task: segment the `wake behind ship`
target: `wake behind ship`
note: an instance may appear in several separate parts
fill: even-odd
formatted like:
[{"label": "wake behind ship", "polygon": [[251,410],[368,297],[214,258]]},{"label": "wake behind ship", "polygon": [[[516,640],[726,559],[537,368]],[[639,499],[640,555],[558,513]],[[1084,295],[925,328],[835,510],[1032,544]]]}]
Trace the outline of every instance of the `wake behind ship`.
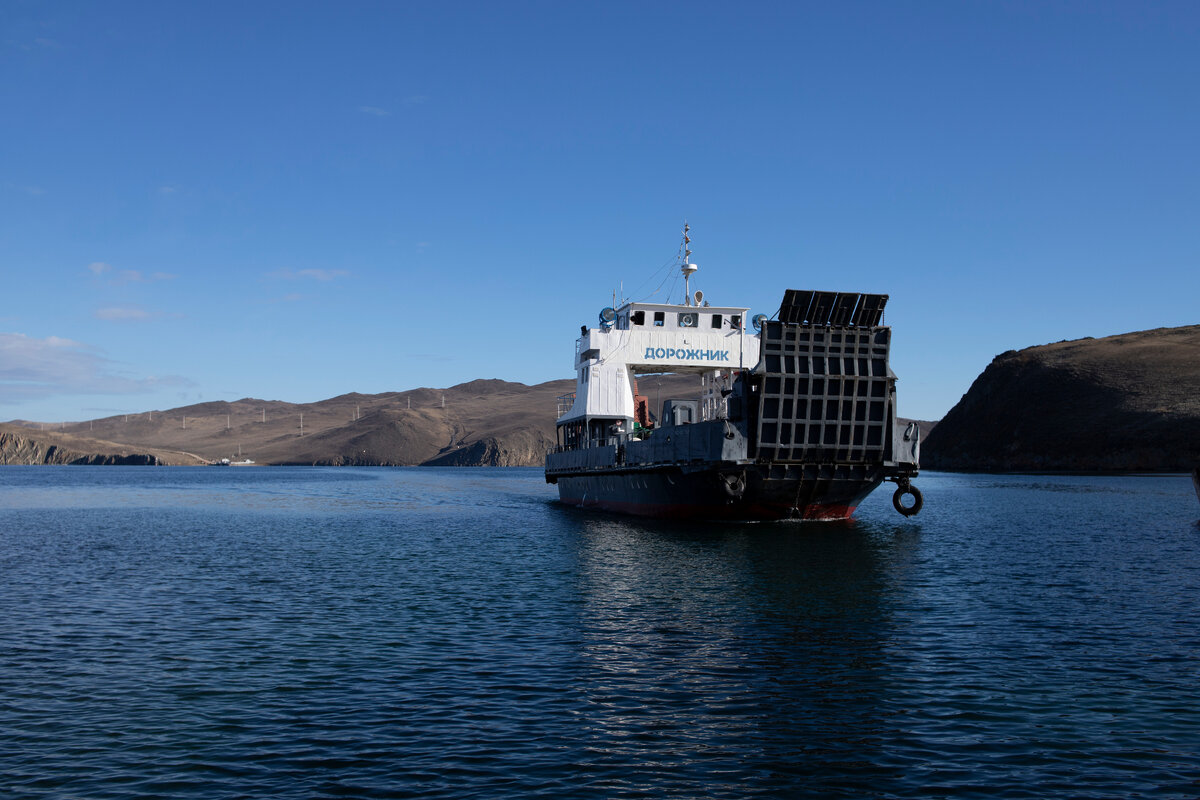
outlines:
[{"label": "wake behind ship", "polygon": [[[686,289],[683,305],[630,302],[601,310],[599,328],[583,329],[575,347],[576,392],[561,399],[556,448],[546,456],[545,480],[557,485],[562,503],[647,516],[742,520],[847,519],[869,493],[887,479],[897,484],[892,503],[905,516],[919,512],[923,498],[911,482],[919,470],[919,428],[897,423],[895,379],[888,362],[892,329],[881,324],[888,295],[787,290],[775,318],[755,317],[746,331],[747,308],[711,306]],[[699,377],[699,399],[666,399],[657,418],[636,386],[638,374],[691,373]],[[685,253],[682,269],[686,281],[696,269]]]}]

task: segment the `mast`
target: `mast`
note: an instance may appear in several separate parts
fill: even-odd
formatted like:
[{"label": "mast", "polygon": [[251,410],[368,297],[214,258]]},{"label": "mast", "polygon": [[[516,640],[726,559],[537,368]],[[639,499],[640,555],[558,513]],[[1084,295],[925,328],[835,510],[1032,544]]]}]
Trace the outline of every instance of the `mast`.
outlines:
[{"label": "mast", "polygon": [[689,261],[692,252],[688,247],[691,241],[689,236],[690,226],[685,222],[683,234],[683,244],[684,250],[683,263],[681,268],[685,281],[684,306],[691,306],[690,277],[699,267]]}]

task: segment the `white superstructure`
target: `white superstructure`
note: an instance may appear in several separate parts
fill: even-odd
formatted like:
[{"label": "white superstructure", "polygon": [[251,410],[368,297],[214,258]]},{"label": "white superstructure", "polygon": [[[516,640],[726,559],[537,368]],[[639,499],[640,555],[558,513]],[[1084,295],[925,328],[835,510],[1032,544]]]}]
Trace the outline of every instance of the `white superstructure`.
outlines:
[{"label": "white superstructure", "polygon": [[613,324],[588,330],[577,340],[575,361],[577,382],[576,396],[570,410],[559,419],[559,423],[594,417],[626,421],[631,428],[635,417],[634,396],[634,378],[637,373],[692,372],[717,380],[733,371],[753,367],[759,360],[759,343],[756,333],[746,334],[746,307],[704,307],[641,303],[629,303],[616,310]]},{"label": "white superstructure", "polygon": [[[576,393],[560,398],[560,413],[557,422],[559,448],[580,449],[617,444],[631,437],[641,438],[658,424],[677,421],[655,419],[658,413],[670,414],[687,423],[726,418],[726,397],[737,372],[757,366],[759,359],[758,327],[764,315],[755,318],[752,332],[746,333],[748,308],[706,304],[702,291],[691,292],[690,281],[699,268],[690,261],[688,226],[684,225],[681,270],[685,288],[682,304],[631,302],[601,310],[598,328],[583,327],[575,349]],[[675,401],[677,411],[648,408],[648,399],[637,395],[636,375],[689,372],[699,376],[700,404]]]}]

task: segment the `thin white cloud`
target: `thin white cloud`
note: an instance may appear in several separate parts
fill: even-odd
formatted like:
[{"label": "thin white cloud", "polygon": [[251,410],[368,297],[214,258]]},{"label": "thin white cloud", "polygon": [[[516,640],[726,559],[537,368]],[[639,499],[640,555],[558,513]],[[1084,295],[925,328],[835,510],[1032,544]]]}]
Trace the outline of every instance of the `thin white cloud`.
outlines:
[{"label": "thin white cloud", "polygon": [[298,274],[302,277],[309,277],[321,281],[329,281],[338,278],[347,276],[350,274],[348,270],[337,269],[333,270],[317,269],[301,269]]},{"label": "thin white cloud", "polygon": [[35,197],[42,196],[48,194],[47,190],[43,187],[35,185],[25,185],[12,183],[7,181],[2,184],[5,190],[11,190],[20,192]]},{"label": "thin white cloud", "polygon": [[31,52],[39,49],[46,50],[58,50],[63,47],[58,41],[44,37],[36,37],[31,40],[18,41],[12,40],[3,40],[0,44],[4,47],[18,49],[25,52]]},{"label": "thin white cloud", "polygon": [[161,281],[174,279],[179,276],[174,274],[158,271],[148,275],[138,270],[121,270],[114,280],[114,283],[144,283]]},{"label": "thin white cloud", "polygon": [[379,107],[373,106],[360,106],[357,110],[362,113],[374,116],[385,117],[391,115],[391,112]]},{"label": "thin white cloud", "polygon": [[115,270],[113,266],[105,262],[92,262],[86,267],[94,276],[100,277],[111,273],[112,277],[108,280],[111,285],[120,285],[132,283],[148,283],[176,279],[178,275],[161,271],[156,271],[148,274],[139,270],[129,269]]},{"label": "thin white cloud", "polygon": [[269,273],[268,277],[286,280],[313,279],[320,281],[329,281],[350,275],[349,270],[339,269],[318,269],[311,268],[299,270],[282,269]]},{"label": "thin white cloud", "polygon": [[143,321],[163,316],[162,312],[153,312],[137,307],[108,307],[97,309],[94,313],[94,317],[101,320],[110,321]]},{"label": "thin white cloud", "polygon": [[116,394],[141,394],[163,387],[193,387],[193,382],[180,376],[133,377],[124,372],[118,363],[105,357],[96,349],[69,339],[51,336],[44,339],[33,338],[19,333],[0,333],[0,404],[12,404],[59,395]]},{"label": "thin white cloud", "polygon": [[62,337],[50,336],[43,341],[48,345],[54,347],[61,347],[81,349],[91,349],[88,346],[76,341]]}]

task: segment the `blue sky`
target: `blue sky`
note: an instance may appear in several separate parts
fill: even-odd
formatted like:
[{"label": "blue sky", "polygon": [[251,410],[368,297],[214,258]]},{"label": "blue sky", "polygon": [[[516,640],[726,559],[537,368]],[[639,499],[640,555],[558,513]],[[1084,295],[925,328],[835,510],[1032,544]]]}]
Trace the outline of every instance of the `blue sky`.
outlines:
[{"label": "blue sky", "polygon": [[1193,3],[580,3],[546,2],[230,3],[8,2],[0,12],[0,339],[0,419],[75,420],[249,396],[305,403],[352,391],[373,393],[496,377],[531,384],[572,375],[573,339],[623,283],[628,295],[672,262],[684,220],[692,224],[698,287],[713,301],[773,314],[786,287],[887,292],[902,415],[940,418],[999,352],[1053,341],[1200,322],[1200,5]]}]

